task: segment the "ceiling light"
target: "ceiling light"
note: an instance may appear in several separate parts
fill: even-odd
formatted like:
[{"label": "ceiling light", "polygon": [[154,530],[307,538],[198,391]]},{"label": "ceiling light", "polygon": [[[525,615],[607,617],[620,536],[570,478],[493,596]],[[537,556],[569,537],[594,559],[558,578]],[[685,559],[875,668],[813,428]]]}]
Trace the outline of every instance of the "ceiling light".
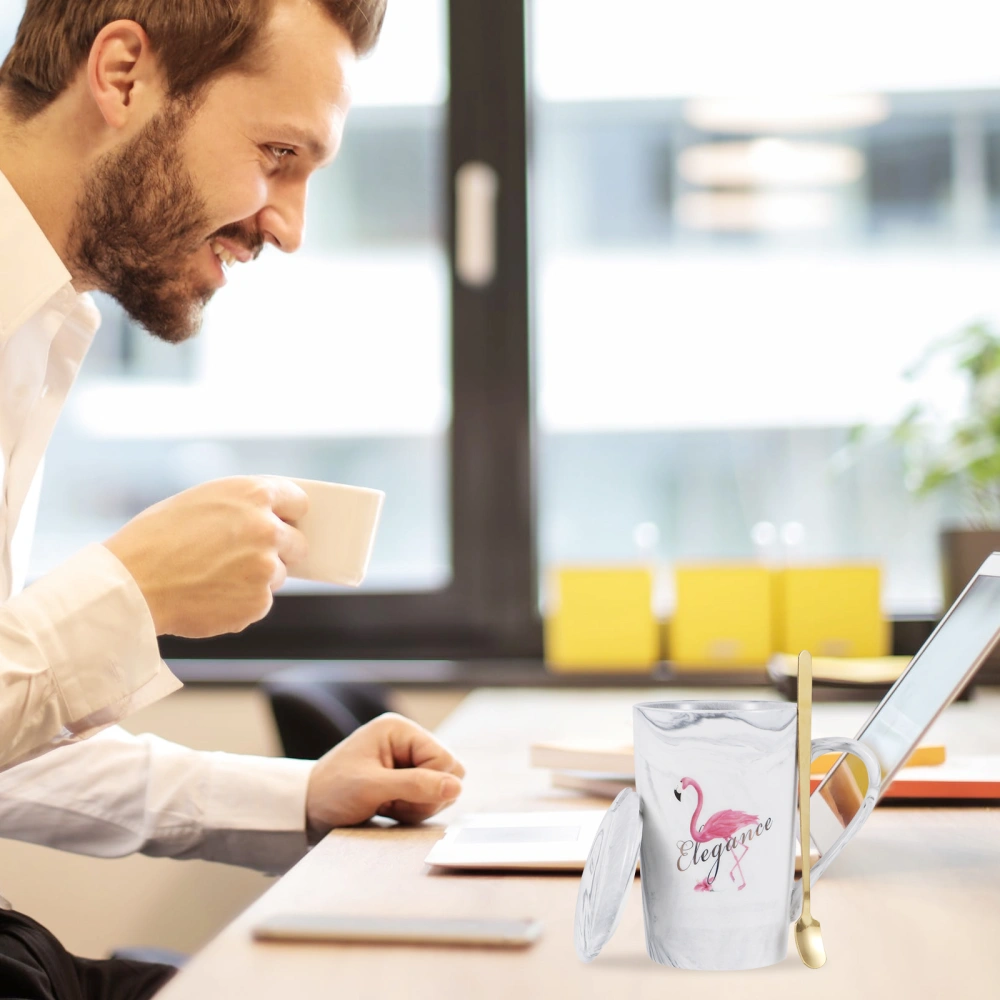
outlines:
[{"label": "ceiling light", "polygon": [[757,231],[797,231],[830,227],[836,219],[836,202],[831,194],[823,192],[776,193],[772,192],[714,192],[692,192],[679,196],[676,205],[676,213],[679,224],[689,229],[704,231],[750,232]]},{"label": "ceiling light", "polygon": [[708,132],[734,133],[834,131],[867,127],[885,120],[890,111],[887,99],[877,94],[846,96],[801,96],[787,95],[697,99],[689,101],[684,108],[684,119],[695,128]]},{"label": "ceiling light", "polygon": [[864,158],[859,151],[848,146],[768,138],[757,140],[703,144],[685,149],[678,158],[678,171],[684,180],[693,185],[719,187],[750,186],[819,186],[851,183],[860,178],[864,170]]}]

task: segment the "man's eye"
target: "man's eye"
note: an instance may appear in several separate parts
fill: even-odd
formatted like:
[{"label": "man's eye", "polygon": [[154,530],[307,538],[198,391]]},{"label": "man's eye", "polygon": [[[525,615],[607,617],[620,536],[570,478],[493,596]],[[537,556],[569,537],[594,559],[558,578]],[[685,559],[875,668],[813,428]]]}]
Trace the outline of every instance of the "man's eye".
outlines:
[{"label": "man's eye", "polygon": [[279,161],[283,160],[289,156],[295,155],[295,151],[291,148],[269,145],[268,149],[274,159]]}]

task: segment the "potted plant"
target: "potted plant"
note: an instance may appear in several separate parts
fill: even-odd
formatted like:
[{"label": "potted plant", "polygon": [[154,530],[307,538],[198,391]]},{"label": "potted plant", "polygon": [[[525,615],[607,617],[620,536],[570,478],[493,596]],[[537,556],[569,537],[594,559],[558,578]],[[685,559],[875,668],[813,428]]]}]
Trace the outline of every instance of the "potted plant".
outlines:
[{"label": "potted plant", "polygon": [[[905,375],[912,380],[925,373],[932,363],[949,362],[951,369],[962,377],[965,390],[960,414],[945,415],[929,399],[914,403],[890,432],[890,437],[902,447],[909,488],[922,497],[948,488],[960,498],[966,524],[946,527],[941,533],[946,608],[956,598],[991,551],[1000,551],[1000,337],[986,322],[975,322],[933,345]],[[853,437],[857,440],[862,432],[856,431]]]}]

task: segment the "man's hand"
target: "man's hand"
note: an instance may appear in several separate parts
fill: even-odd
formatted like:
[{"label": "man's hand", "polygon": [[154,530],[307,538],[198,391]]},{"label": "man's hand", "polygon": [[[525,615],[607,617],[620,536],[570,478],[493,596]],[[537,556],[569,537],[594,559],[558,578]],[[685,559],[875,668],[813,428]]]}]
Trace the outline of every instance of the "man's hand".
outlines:
[{"label": "man's hand", "polygon": [[427,730],[395,713],[387,713],[361,727],[317,761],[310,777],[307,796],[307,818],[310,835],[323,835],[333,827],[359,824],[376,815],[389,817],[404,823],[418,823],[450,804],[460,795],[464,767]]},{"label": "man's hand", "polygon": [[199,638],[240,631],[265,616],[273,604],[272,593],[286,581],[286,564],[304,558],[306,545],[303,535],[289,523],[302,518],[308,507],[308,498],[302,489],[288,479],[261,476],[221,479],[188,490],[152,506],[133,519],[104,544],[121,561],[137,583],[147,603],[158,633]]}]

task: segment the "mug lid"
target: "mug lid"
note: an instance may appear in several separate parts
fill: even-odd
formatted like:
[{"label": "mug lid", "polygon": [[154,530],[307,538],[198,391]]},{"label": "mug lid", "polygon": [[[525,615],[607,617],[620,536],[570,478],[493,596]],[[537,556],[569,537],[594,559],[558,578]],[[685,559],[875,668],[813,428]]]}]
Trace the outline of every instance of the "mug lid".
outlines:
[{"label": "mug lid", "polygon": [[583,961],[592,961],[612,936],[621,920],[630,885],[634,877],[640,849],[642,826],[639,795],[633,788],[626,788],[620,792],[604,816],[589,852],[579,888],[575,919],[574,940],[576,952]]}]

